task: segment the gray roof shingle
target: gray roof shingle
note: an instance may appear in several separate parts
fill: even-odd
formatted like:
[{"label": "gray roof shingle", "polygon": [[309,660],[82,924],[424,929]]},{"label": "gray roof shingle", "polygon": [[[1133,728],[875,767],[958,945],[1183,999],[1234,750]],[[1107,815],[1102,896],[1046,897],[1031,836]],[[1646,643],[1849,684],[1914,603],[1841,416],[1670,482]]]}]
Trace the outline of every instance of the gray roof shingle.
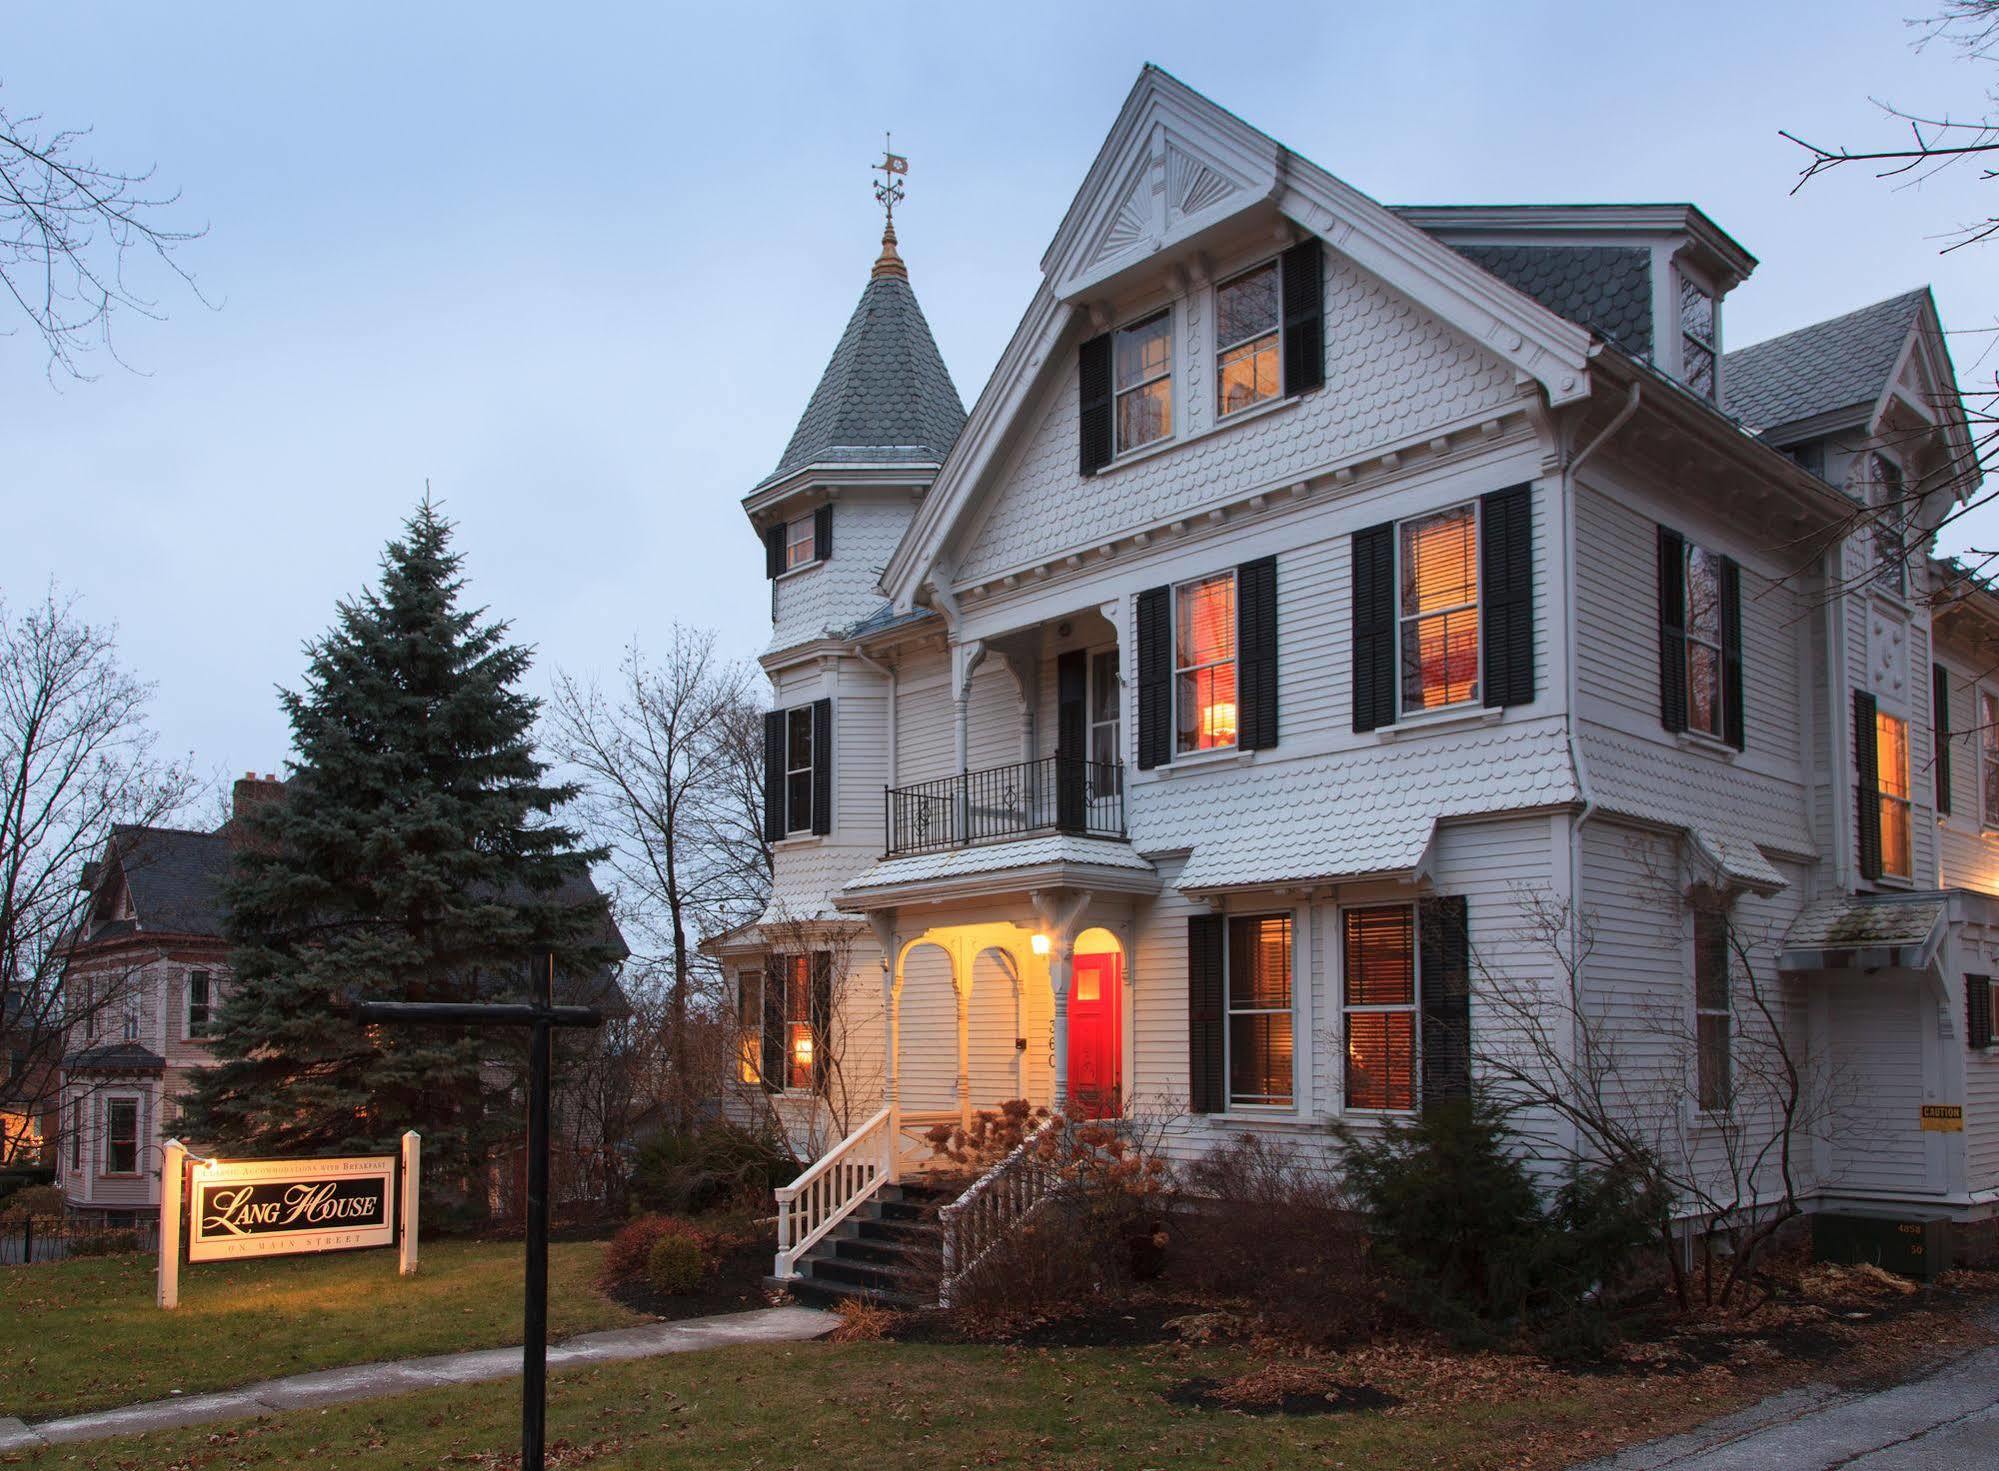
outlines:
[{"label": "gray roof shingle", "polygon": [[1758,434],[1836,410],[1871,404],[1879,397],[1929,293],[1924,287],[1724,355],[1723,388],[1726,409]]},{"label": "gray roof shingle", "polygon": [[963,424],[966,414],[910,283],[898,275],[877,273],[869,282],[778,465],[766,485],[806,465],[818,463],[903,461],[941,464]]},{"label": "gray roof shingle", "polygon": [[1649,359],[1653,348],[1650,252],[1640,247],[1604,246],[1452,244],[1460,254],[1559,315],[1599,333],[1635,358]]}]

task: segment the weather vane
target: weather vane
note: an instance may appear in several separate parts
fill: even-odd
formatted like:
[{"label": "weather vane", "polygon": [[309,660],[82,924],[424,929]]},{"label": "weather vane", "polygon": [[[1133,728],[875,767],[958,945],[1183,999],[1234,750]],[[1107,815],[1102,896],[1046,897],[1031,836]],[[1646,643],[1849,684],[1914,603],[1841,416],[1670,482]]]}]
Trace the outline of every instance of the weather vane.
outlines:
[{"label": "weather vane", "polygon": [[908,160],[892,151],[890,134],[885,132],[884,159],[872,167],[873,171],[882,173],[883,179],[873,185],[875,197],[885,210],[888,223],[892,226],[894,206],[903,200],[906,192],[900,178],[908,173]]}]

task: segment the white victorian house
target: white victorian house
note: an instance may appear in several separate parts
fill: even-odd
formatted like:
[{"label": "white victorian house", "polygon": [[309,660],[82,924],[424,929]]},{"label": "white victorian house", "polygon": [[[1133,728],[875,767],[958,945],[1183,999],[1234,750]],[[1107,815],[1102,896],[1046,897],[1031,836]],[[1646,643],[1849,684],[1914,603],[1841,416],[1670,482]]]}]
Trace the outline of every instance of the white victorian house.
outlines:
[{"label": "white victorian house", "polygon": [[1999,1210],[1999,1060],[1988,1049],[1999,908],[1999,682],[1990,682],[1999,600],[1957,578],[1931,630],[1943,570],[1922,554],[1923,524],[1974,487],[1939,322],[1924,290],[1735,353],[1725,351],[1726,300],[1757,262],[1693,205],[1386,207],[1152,67],[1142,73],[1049,245],[1017,332],[967,415],[939,356],[891,234],[778,469],[745,498],[772,584],[767,828],[777,848],[775,897],[760,923],[715,942],[740,1002],[742,1098],[768,1097],[821,1164],[782,1204],[780,1272],[840,1276],[829,1231],[922,1157],[921,1130],[1018,1096],[1075,1115],[1163,1109],[1187,1154],[1249,1130],[1325,1149],[1327,1123],[1391,1118],[1466,1089],[1535,987],[1565,997],[1656,1050],[1666,1016],[1691,1040],[1673,1126],[1694,1153],[1729,1097],[1752,982],[1806,1051],[1857,1078],[1803,1149],[1814,1207],[1971,1223]]}]

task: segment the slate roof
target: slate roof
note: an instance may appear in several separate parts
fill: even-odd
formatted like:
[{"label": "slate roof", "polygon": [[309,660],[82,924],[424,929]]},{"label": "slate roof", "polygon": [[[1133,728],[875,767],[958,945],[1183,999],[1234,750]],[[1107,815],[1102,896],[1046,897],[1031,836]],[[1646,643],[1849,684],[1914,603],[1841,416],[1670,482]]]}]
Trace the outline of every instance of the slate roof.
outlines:
[{"label": "slate roof", "polygon": [[1932,961],[1949,920],[1950,895],[1940,892],[1838,896],[1808,904],[1786,932],[1779,960],[1780,968],[1788,970],[1843,969],[1872,969],[1891,966],[1919,969]]},{"label": "slate roof", "polygon": [[121,825],[112,832],[139,925],[151,931],[220,936],[223,911],[218,887],[229,871],[233,847],[226,834]]},{"label": "slate roof", "polygon": [[1541,245],[1452,244],[1452,249],[1559,315],[1599,333],[1637,359],[1649,359],[1653,349],[1650,251],[1641,247]]},{"label": "slate roof", "polygon": [[1826,413],[1876,402],[1930,293],[1924,287],[1723,355],[1724,408],[1758,434]]},{"label": "slate roof", "polygon": [[159,1072],[164,1070],[164,1058],[137,1043],[120,1042],[87,1047],[65,1055],[62,1065],[67,1072],[94,1071],[120,1073]]},{"label": "slate roof", "polygon": [[964,422],[966,414],[910,283],[900,275],[879,272],[871,278],[778,465],[765,486],[809,464],[852,462],[942,463]]}]

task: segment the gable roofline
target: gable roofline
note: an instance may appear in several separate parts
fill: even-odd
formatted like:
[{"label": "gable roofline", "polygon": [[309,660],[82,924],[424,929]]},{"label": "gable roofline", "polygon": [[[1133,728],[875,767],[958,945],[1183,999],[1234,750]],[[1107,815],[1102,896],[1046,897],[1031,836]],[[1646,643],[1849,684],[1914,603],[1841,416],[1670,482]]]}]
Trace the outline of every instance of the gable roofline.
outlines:
[{"label": "gable roofline", "polygon": [[[1018,414],[1057,369],[1057,351],[1074,322],[1095,304],[1085,298],[1135,270],[1157,269],[1168,243],[1184,249],[1216,225],[1271,204],[1280,214],[1543,386],[1551,406],[1580,401],[1590,393],[1591,332],[1557,314],[1151,64],[1133,87],[1042,259],[1043,277],[925,499],[883,571],[880,588],[898,611],[910,609],[935,570],[946,541],[999,458]],[[1212,144],[1231,159],[1214,163],[1249,182],[1163,233],[1160,248],[1133,251],[1104,268],[1082,267],[1083,245],[1097,239],[1119,202],[1109,191],[1131,171],[1135,146],[1170,121],[1189,143]],[[1256,193],[1254,160],[1268,165],[1269,186]]]},{"label": "gable roofline", "polygon": [[1724,278],[1720,285],[1724,293],[1755,271],[1758,259],[1691,202],[1462,205],[1391,205],[1392,212],[1427,231],[1469,235],[1490,232],[1495,240],[1528,242],[1535,233],[1555,237],[1589,236],[1607,244],[1637,236],[1685,235],[1702,256],[1708,269]]},{"label": "gable roofline", "polygon": [[1912,358],[1921,358],[1925,372],[1949,401],[1946,405],[1922,404],[1916,407],[1937,426],[1947,443],[1950,463],[1958,468],[1944,488],[1960,503],[1968,501],[1982,483],[1981,461],[1971,434],[1953,360],[1932,291],[1926,284],[1905,341],[1872,408],[1869,429],[1881,423],[1896,394],[1902,374]]}]

